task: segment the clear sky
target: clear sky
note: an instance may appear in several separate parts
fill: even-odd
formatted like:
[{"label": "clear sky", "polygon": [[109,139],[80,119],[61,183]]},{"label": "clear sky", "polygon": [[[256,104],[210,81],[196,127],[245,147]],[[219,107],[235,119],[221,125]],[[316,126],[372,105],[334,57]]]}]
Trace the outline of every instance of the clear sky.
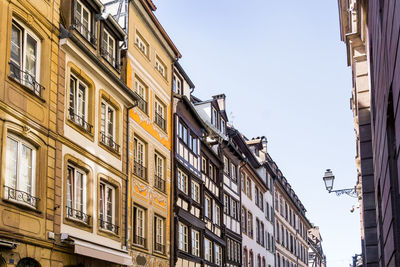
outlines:
[{"label": "clear sky", "polygon": [[225,93],[227,97],[227,110],[231,122],[249,138],[263,135],[267,136],[269,152],[292,186],[306,208],[309,220],[320,227],[329,267],[347,267],[351,261],[351,256],[361,251],[359,209],[350,214],[350,208],[357,203],[356,199],[346,196],[338,197],[325,191],[322,179],[325,168],[331,168],[336,176],[335,189],[353,187],[356,181],[355,152],[355,141],[352,113],[350,109],[351,85],[351,70],[347,66],[345,45],[340,40],[337,0],[277,1],[257,0],[152,0],[159,7],[155,13],[183,56],[180,62],[196,86],[195,95],[205,100],[216,94]]}]

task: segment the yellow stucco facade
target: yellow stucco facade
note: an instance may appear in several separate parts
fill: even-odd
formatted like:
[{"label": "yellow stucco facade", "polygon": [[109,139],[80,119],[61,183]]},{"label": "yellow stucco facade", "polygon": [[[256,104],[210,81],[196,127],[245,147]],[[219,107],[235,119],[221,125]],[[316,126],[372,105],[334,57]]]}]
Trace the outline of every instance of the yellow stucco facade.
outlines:
[{"label": "yellow stucco facade", "polygon": [[[130,111],[130,143],[131,195],[130,210],[132,214],[129,221],[130,231],[132,233],[131,250],[133,262],[139,266],[169,266],[170,254],[170,191],[172,172],[171,167],[171,151],[172,147],[171,136],[172,131],[171,112],[171,91],[172,64],[179,54],[153,14],[154,8],[148,1],[136,0],[129,2],[128,49],[126,57],[126,78],[127,86],[136,92],[141,98],[137,106]],[[144,246],[137,234],[142,235],[139,218],[142,211],[144,212]],[[156,222],[159,217],[162,222],[162,237],[160,237]],[[161,158],[161,168],[158,159]]]}]

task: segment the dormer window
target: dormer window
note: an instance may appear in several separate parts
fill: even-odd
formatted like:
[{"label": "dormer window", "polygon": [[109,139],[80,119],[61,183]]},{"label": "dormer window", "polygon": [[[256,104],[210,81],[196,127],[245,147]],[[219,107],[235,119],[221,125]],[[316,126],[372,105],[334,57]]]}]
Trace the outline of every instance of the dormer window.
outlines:
[{"label": "dormer window", "polygon": [[89,9],[78,0],[76,2],[75,20],[74,18],[75,29],[86,39],[90,42],[94,44],[96,43],[96,39],[92,31],[92,15]]},{"label": "dormer window", "polygon": [[225,120],[221,118],[220,127],[221,132],[224,134],[226,133],[226,124]]},{"label": "dormer window", "polygon": [[114,67],[116,67],[115,46],[115,39],[111,36],[107,30],[104,30],[103,35],[102,49],[101,52],[103,57]]},{"label": "dormer window", "polygon": [[212,106],[211,120],[211,124],[215,126],[217,129],[218,127],[218,115],[217,110],[213,107]]},{"label": "dormer window", "polygon": [[182,94],[182,82],[180,78],[174,74],[173,81],[173,92],[178,94]]}]

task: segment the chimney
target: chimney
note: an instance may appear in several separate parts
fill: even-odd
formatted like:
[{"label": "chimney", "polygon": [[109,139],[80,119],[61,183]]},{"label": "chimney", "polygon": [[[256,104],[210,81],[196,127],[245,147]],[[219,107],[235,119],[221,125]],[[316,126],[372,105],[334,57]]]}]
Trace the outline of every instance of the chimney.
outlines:
[{"label": "chimney", "polygon": [[262,145],[263,147],[262,151],[265,153],[267,153],[267,144],[268,142],[265,136],[263,136],[261,137],[262,141]]},{"label": "chimney", "polygon": [[225,98],[226,98],[225,94],[221,94],[217,95],[213,96],[212,95],[213,99],[217,100],[218,105],[220,110],[223,111],[225,111]]}]

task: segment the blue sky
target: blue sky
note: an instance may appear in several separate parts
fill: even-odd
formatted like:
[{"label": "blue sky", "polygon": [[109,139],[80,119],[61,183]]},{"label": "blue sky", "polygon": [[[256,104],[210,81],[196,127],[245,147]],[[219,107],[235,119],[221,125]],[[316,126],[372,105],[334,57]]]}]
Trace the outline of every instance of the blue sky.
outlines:
[{"label": "blue sky", "polygon": [[323,239],[323,245],[330,267],[347,267],[353,254],[361,252],[359,217],[358,208],[353,214],[349,211],[357,200],[346,196],[337,197],[325,191],[322,179],[325,168],[331,168],[336,176],[335,189],[353,187],[356,181],[355,152],[355,142],[352,113],[349,106],[351,94],[351,70],[347,66],[345,45],[340,41],[337,0],[322,1],[318,0],[297,1],[241,0],[153,0],[158,8],[155,13],[182,54],[181,63],[196,86],[195,95],[205,100],[216,94],[225,93],[227,97],[227,111],[233,124],[249,138],[263,135],[267,136],[269,152],[293,187],[308,211],[307,215],[311,222],[320,227]]}]

